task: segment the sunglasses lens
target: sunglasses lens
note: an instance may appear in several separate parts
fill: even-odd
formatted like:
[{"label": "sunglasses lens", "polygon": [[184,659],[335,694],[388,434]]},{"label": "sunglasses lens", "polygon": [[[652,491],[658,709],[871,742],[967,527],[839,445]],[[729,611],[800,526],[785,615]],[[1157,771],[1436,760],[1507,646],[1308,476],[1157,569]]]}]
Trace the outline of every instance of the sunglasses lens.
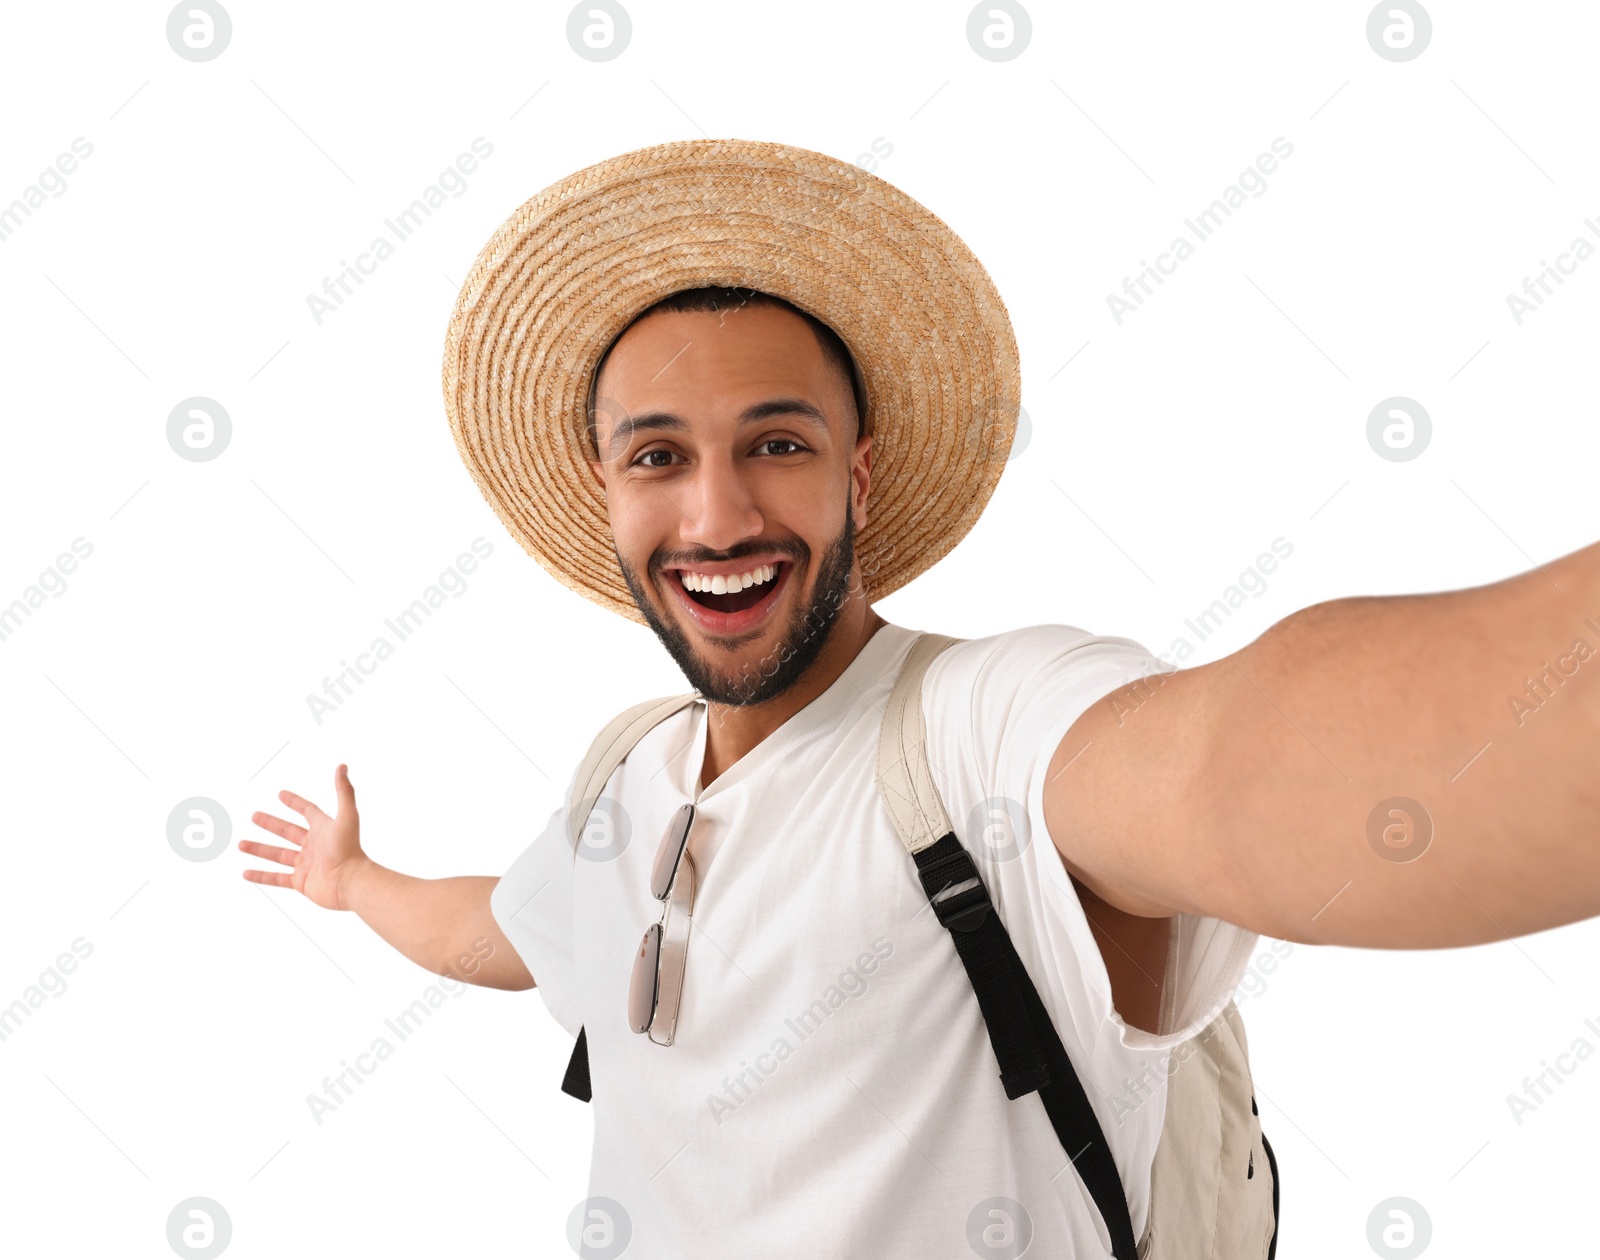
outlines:
[{"label": "sunglasses lens", "polygon": [[646,1033],[654,1019],[658,996],[657,988],[662,931],[660,924],[655,924],[645,933],[634,961],[629,993],[629,1023],[635,1033]]},{"label": "sunglasses lens", "polygon": [[675,814],[668,826],[655,859],[651,876],[651,891],[656,900],[665,900],[670,892],[672,881],[682,857],[690,831],[695,812],[693,803],[685,803]]}]

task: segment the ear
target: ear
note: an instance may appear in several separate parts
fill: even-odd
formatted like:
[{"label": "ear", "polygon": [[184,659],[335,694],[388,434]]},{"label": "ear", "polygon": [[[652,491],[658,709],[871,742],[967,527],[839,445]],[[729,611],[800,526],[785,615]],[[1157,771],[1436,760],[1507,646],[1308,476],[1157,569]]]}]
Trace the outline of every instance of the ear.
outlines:
[{"label": "ear", "polygon": [[870,486],[870,474],[872,462],[871,435],[862,435],[855,444],[851,473],[852,509],[857,532],[864,528],[867,522],[866,507]]}]

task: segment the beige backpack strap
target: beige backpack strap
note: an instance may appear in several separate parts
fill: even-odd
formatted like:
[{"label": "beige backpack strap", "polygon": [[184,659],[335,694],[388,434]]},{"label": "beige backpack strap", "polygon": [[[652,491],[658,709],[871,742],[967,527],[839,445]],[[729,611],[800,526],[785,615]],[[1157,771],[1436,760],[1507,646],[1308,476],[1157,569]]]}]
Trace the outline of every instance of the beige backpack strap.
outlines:
[{"label": "beige backpack strap", "polygon": [[926,731],[922,715],[921,684],[929,664],[941,652],[961,639],[924,632],[911,647],[891,694],[881,725],[876,776],[880,793],[898,833],[909,854],[915,855],[953,830],[931,774],[926,751]]},{"label": "beige backpack strap", "polygon": [[1076,1069],[988,893],[979,870],[952,827],[931,773],[921,701],[922,682],[931,660],[959,639],[925,633],[911,647],[894,686],[881,723],[877,771],[880,795],[941,925],[948,929],[985,1023],[1007,1098],[1015,1100],[1035,1091],[1070,1162],[1104,1221],[1115,1260],[1140,1260],[1119,1169]]},{"label": "beige backpack strap", "polygon": [[568,815],[569,839],[575,850],[581,839],[583,827],[612,774],[642,738],[659,723],[699,697],[698,691],[647,701],[631,707],[612,719],[594,740],[579,767],[572,786]]}]

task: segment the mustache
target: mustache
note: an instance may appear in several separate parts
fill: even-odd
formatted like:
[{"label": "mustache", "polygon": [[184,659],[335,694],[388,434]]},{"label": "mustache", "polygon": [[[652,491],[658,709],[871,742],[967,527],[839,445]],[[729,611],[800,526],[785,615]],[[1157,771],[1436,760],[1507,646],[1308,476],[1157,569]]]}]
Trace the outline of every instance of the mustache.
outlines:
[{"label": "mustache", "polygon": [[712,564],[733,562],[751,556],[778,553],[793,561],[804,559],[807,550],[804,545],[753,543],[736,547],[724,552],[703,552],[690,555],[685,554],[663,555],[653,558],[651,569],[658,575],[670,568],[692,567],[696,564]]}]

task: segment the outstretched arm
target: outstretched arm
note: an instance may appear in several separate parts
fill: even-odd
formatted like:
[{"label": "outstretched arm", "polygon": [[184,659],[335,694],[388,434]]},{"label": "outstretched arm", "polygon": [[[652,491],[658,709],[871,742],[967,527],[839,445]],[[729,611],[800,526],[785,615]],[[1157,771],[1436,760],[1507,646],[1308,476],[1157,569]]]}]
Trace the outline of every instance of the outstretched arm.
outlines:
[{"label": "outstretched arm", "polygon": [[367,859],[358,866],[344,887],[347,906],[389,944],[416,963],[437,974],[479,986],[509,990],[534,988],[535,980],[492,916],[489,900],[499,876],[459,876],[428,879],[406,875]]},{"label": "outstretched arm", "polygon": [[339,808],[334,816],[290,790],[280,791],[280,800],[307,820],[304,827],[258,810],[251,821],[288,842],[289,849],[246,838],[238,841],[239,850],[289,869],[282,871],[244,870],[243,876],[254,883],[295,890],[323,908],[353,911],[387,942],[412,961],[437,974],[486,987],[515,990],[534,987],[534,979],[492,915],[490,900],[498,876],[464,876],[424,880],[376,864],[362,849],[354,789],[343,763],[334,774]]},{"label": "outstretched arm", "polygon": [[1045,792],[1046,821],[1069,871],[1111,904],[1137,914],[1203,913],[1293,941],[1377,948],[1453,947],[1504,939],[1600,915],[1600,543],[1533,570],[1486,586],[1431,594],[1337,599],[1293,613],[1238,652],[1211,664],[1136,681],[1096,704],[1076,722],[1054,755]]}]

